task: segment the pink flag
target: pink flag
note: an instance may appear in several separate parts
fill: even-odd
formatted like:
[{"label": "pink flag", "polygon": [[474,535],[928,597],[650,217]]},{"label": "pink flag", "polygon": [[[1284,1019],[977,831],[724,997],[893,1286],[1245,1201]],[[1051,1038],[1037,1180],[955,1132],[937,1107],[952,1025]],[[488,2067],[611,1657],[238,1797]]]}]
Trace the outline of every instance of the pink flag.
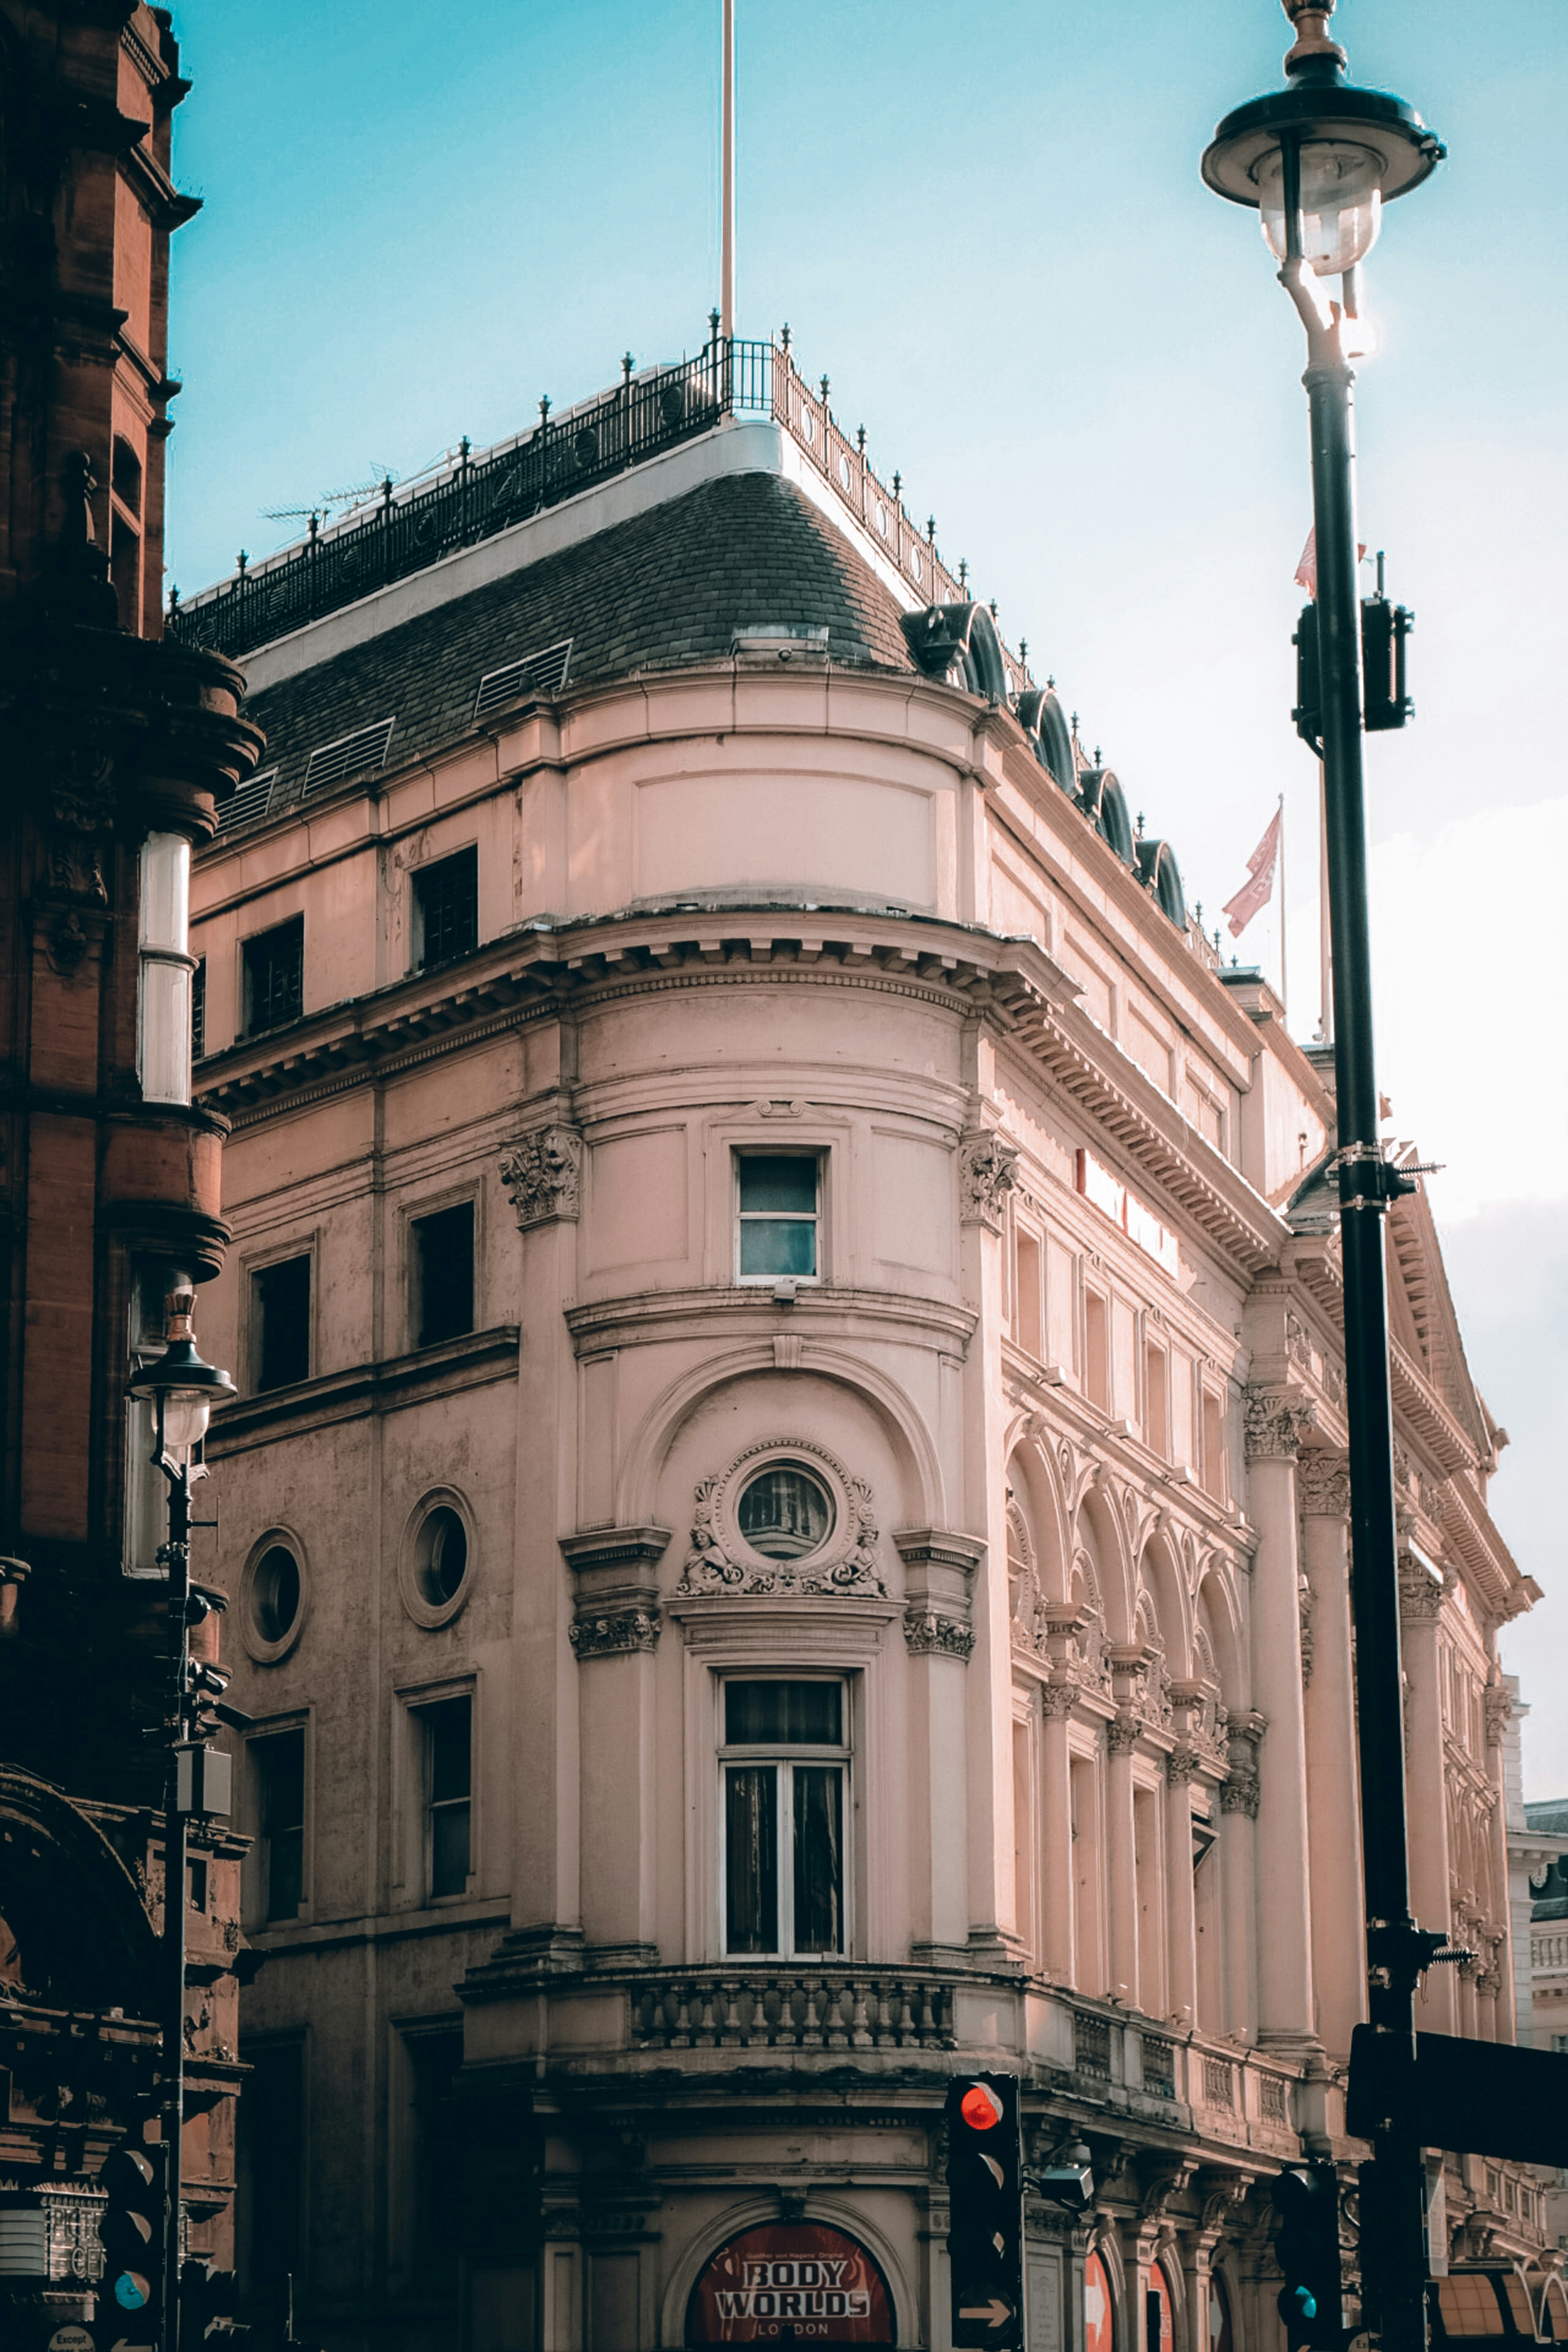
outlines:
[{"label": "pink flag", "polygon": [[1237,937],[1271,898],[1281,838],[1283,809],[1278,808],[1259,844],[1248,861],[1248,879],[1224,908],[1233,937]]},{"label": "pink flag", "polygon": [[[1300,561],[1294,575],[1294,583],[1301,587],[1312,601],[1317,601],[1317,555],[1314,526],[1309,532]],[[1358,562],[1364,560],[1367,551],[1364,543],[1358,543]]]}]

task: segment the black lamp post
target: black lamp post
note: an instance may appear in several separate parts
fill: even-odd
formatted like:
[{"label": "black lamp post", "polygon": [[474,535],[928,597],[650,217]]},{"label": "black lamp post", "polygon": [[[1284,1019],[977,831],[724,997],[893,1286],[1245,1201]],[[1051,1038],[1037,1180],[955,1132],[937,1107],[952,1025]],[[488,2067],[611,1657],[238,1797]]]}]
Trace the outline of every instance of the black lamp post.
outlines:
[{"label": "black lamp post", "polygon": [[189,1624],[208,1613],[208,1601],[192,1591],[189,1570],[192,1456],[205,1433],[212,1407],[238,1393],[226,1372],[205,1361],[196,1349],[192,1324],[195,1291],[181,1287],[168,1298],[168,1333],[164,1353],[129,1386],[129,1396],[153,1404],[154,1420],[153,1459],[168,1484],[168,1542],[160,1555],[167,1569],[171,1685],[168,1718],[172,1734],[165,1801],[163,1951],[166,1980],[163,2021],[162,2134],[165,2149],[163,2259],[163,2352],[177,2352],[179,2328],[181,2172],[185,1973],[186,1819],[192,1812],[228,1811],[227,1790],[214,1784],[227,1765],[197,1737],[199,1706],[211,1697],[191,1688],[188,1647]]},{"label": "black lamp post", "polygon": [[[1202,159],[1203,178],[1222,197],[1258,209],[1283,284],[1306,325],[1317,576],[1316,601],[1336,1065],[1338,1173],[1342,1219],[1357,1691],[1370,2020],[1393,2064],[1388,2081],[1408,2080],[1415,2064],[1414,1996],[1417,1979],[1444,1939],[1417,1929],[1409,1905],[1391,1401],[1384,1277],[1384,1216],[1391,1198],[1415,1186],[1383,1154],[1373,1048],[1362,751],[1363,713],[1352,426],[1352,360],[1370,347],[1361,310],[1361,263],[1378,234],[1383,204],[1424,182],[1446,151],[1400,98],[1349,85],[1344,54],[1327,36],[1335,0],[1282,0],[1298,38],[1284,62],[1289,85],[1227,115]],[[1413,2352],[1426,2344],[1424,2160],[1395,2095],[1377,2137],[1363,2195],[1363,2278],[1384,2346]],[[1338,278],[1339,299],[1331,299],[1323,281]]]}]

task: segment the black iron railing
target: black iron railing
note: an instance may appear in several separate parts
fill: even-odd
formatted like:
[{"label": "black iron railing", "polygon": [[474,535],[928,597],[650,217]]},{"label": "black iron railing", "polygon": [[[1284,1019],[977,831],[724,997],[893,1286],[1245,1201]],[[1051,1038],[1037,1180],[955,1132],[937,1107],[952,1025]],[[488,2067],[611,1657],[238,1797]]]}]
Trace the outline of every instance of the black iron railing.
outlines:
[{"label": "black iron railing", "polygon": [[[540,425],[514,440],[474,456],[468,442],[433,475],[398,488],[387,480],[378,502],[354,509],[326,530],[312,517],[307,540],[254,566],[242,556],[234,576],[183,604],[173,591],[166,629],[179,642],[238,656],[271,642],[714,427],[726,416],[762,415],[780,424],[922,603],[960,602],[971,597],[964,564],[951,572],[936,551],[934,520],[919,529],[903,504],[900,476],[886,486],[867,460],[865,429],[848,436],[832,415],[827,378],[814,391],[796,369],[786,328],[777,341],[720,337],[715,330],[696,358],[636,374],[628,359],[619,385],[554,416],[542,401]],[[1022,648],[1005,658],[1014,692],[1029,683]]]}]

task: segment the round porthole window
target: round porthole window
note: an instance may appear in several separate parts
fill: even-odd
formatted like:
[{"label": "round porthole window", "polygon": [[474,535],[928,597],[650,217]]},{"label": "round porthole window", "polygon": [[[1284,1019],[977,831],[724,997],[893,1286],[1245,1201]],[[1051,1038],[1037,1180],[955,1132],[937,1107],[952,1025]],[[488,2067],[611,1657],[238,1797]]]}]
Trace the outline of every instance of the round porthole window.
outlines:
[{"label": "round porthole window", "polygon": [[466,1577],[468,1551],[467,1530],[458,1513],[447,1506],[431,1512],[421,1528],[416,1573],[422,1597],[430,1608],[443,1609],[456,1599]]},{"label": "round porthole window", "polygon": [[304,1622],[309,1594],[303,1552],[296,1538],[288,1529],[275,1529],[263,1536],[253,1548],[241,1579],[239,1629],[247,1653],[260,1664],[273,1664],[288,1654],[298,1640]]},{"label": "round porthole window", "polygon": [[753,1550],[771,1559],[794,1560],[816,1551],[832,1534],[837,1512],[827,1487],[815,1474],[802,1466],[785,1462],[760,1470],[742,1488],[736,1509],[736,1521],[742,1535]]},{"label": "round porthole window", "polygon": [[410,1517],[405,1531],[400,1566],[401,1591],[407,1612],[416,1623],[430,1629],[444,1624],[458,1613],[471,1591],[474,1546],[472,1518],[465,1499],[449,1488],[427,1492]]},{"label": "round porthole window", "polygon": [[299,1565],[291,1550],[281,1545],[273,1545],[264,1553],[256,1569],[251,1590],[252,1617],[258,1633],[264,1642],[274,1644],[285,1639],[295,1624],[301,1600],[301,1584]]}]

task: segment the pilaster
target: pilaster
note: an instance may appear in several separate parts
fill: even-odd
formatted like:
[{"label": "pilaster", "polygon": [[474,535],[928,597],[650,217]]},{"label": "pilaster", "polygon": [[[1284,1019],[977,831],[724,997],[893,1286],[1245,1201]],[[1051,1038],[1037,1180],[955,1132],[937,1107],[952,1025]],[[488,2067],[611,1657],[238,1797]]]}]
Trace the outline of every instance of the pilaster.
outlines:
[{"label": "pilaster", "polygon": [[1302,1560],[1310,1592],[1313,1659],[1304,1707],[1310,1815],[1312,1953],[1319,2034],[1327,2051],[1340,2060],[1348,2054],[1352,2028],[1364,2015],[1364,1916],[1349,1556],[1349,1465],[1346,1454],[1326,1449],[1303,1451],[1296,1465]]},{"label": "pilaster", "polygon": [[1258,1533],[1252,1583],[1252,1680],[1256,1705],[1268,1717],[1268,1762],[1258,1780],[1257,1922],[1259,2039],[1263,2043],[1296,2049],[1315,2040],[1300,1603],[1297,1530],[1296,1466],[1302,1433],[1312,1425],[1316,1410],[1303,1393],[1289,1388],[1251,1391],[1246,1401],[1248,1517]]}]

